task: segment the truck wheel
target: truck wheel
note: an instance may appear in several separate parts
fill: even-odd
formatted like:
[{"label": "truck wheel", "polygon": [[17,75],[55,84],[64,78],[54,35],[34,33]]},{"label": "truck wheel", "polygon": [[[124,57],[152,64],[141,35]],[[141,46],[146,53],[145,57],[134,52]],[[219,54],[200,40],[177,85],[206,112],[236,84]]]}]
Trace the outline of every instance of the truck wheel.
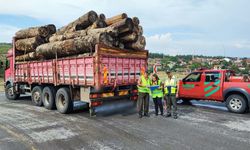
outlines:
[{"label": "truck wheel", "polygon": [[70,93],[68,88],[61,88],[57,91],[56,96],[56,107],[59,112],[63,114],[69,113],[73,111],[73,101],[71,100]]},{"label": "truck wheel", "polygon": [[12,100],[17,100],[15,99],[19,98],[20,94],[17,94],[13,92],[13,86],[10,84],[8,84],[5,89],[5,95],[7,99]]},{"label": "truck wheel", "polygon": [[40,86],[35,86],[32,90],[31,94],[31,98],[34,105],[37,106],[42,106],[43,104],[41,96],[42,98],[42,87]]},{"label": "truck wheel", "polygon": [[48,86],[44,88],[42,94],[42,98],[43,104],[45,108],[50,110],[55,109],[55,91],[54,87],[50,87]]},{"label": "truck wheel", "polygon": [[226,105],[230,112],[239,113],[243,113],[245,112],[247,108],[247,104],[246,101],[243,96],[236,94],[232,94],[234,95],[230,95],[226,100]]}]

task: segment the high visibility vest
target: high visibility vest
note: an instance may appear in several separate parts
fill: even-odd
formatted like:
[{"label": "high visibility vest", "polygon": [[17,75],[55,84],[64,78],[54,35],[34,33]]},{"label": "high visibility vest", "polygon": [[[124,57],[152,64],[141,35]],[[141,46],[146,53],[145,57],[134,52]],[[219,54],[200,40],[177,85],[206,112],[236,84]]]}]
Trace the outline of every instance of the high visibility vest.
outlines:
[{"label": "high visibility vest", "polygon": [[[176,94],[177,88],[177,82],[175,76],[171,76],[173,77],[170,79],[166,79],[164,86],[164,94]],[[169,91],[168,87],[171,86],[171,90],[170,88],[171,93],[167,92]]]},{"label": "high visibility vest", "polygon": [[[163,93],[162,89],[156,89],[152,91],[151,90],[151,94],[152,98],[154,98],[158,97],[159,98],[163,97]],[[159,79],[157,85],[159,85],[161,88],[161,82]],[[153,83],[152,82],[152,84],[153,84]]]},{"label": "high visibility vest", "polygon": [[138,86],[136,87],[138,87],[138,91],[142,93],[150,93],[150,91],[148,87],[149,85],[150,87],[150,82],[149,77],[147,81],[143,75],[141,77],[142,86],[144,87]]}]

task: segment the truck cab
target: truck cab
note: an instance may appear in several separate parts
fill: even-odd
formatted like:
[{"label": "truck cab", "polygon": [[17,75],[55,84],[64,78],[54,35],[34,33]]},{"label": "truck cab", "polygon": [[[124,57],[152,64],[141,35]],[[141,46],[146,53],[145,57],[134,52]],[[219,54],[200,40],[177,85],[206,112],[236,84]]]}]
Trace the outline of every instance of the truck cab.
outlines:
[{"label": "truck cab", "polygon": [[179,98],[185,101],[194,100],[211,100],[221,102],[226,102],[227,108],[232,112],[238,113],[242,113],[246,112],[249,108],[250,100],[250,82],[245,82],[241,76],[237,77],[233,71],[227,70],[205,70],[201,69],[193,72],[188,75],[179,82],[179,87],[178,94]]}]

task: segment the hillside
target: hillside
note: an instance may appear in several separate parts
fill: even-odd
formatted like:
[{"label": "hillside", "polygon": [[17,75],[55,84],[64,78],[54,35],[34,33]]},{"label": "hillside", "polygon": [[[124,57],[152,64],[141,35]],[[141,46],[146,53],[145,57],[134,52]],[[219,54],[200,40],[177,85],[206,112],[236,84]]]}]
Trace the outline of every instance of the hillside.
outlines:
[{"label": "hillside", "polygon": [[7,53],[8,49],[11,48],[12,45],[9,43],[0,43],[0,54],[4,54]]}]

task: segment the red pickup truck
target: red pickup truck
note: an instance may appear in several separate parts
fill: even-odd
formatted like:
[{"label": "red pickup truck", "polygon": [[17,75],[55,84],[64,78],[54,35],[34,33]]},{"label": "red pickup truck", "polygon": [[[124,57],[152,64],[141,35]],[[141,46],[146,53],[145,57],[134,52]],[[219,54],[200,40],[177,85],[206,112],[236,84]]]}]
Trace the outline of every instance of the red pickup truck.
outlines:
[{"label": "red pickup truck", "polygon": [[235,72],[228,70],[199,70],[191,73],[184,78],[179,83],[178,97],[184,101],[195,100],[211,100],[221,102],[226,102],[227,107],[230,112],[239,113],[244,113],[248,111],[250,107],[250,81],[244,81],[243,77],[235,76]]}]

